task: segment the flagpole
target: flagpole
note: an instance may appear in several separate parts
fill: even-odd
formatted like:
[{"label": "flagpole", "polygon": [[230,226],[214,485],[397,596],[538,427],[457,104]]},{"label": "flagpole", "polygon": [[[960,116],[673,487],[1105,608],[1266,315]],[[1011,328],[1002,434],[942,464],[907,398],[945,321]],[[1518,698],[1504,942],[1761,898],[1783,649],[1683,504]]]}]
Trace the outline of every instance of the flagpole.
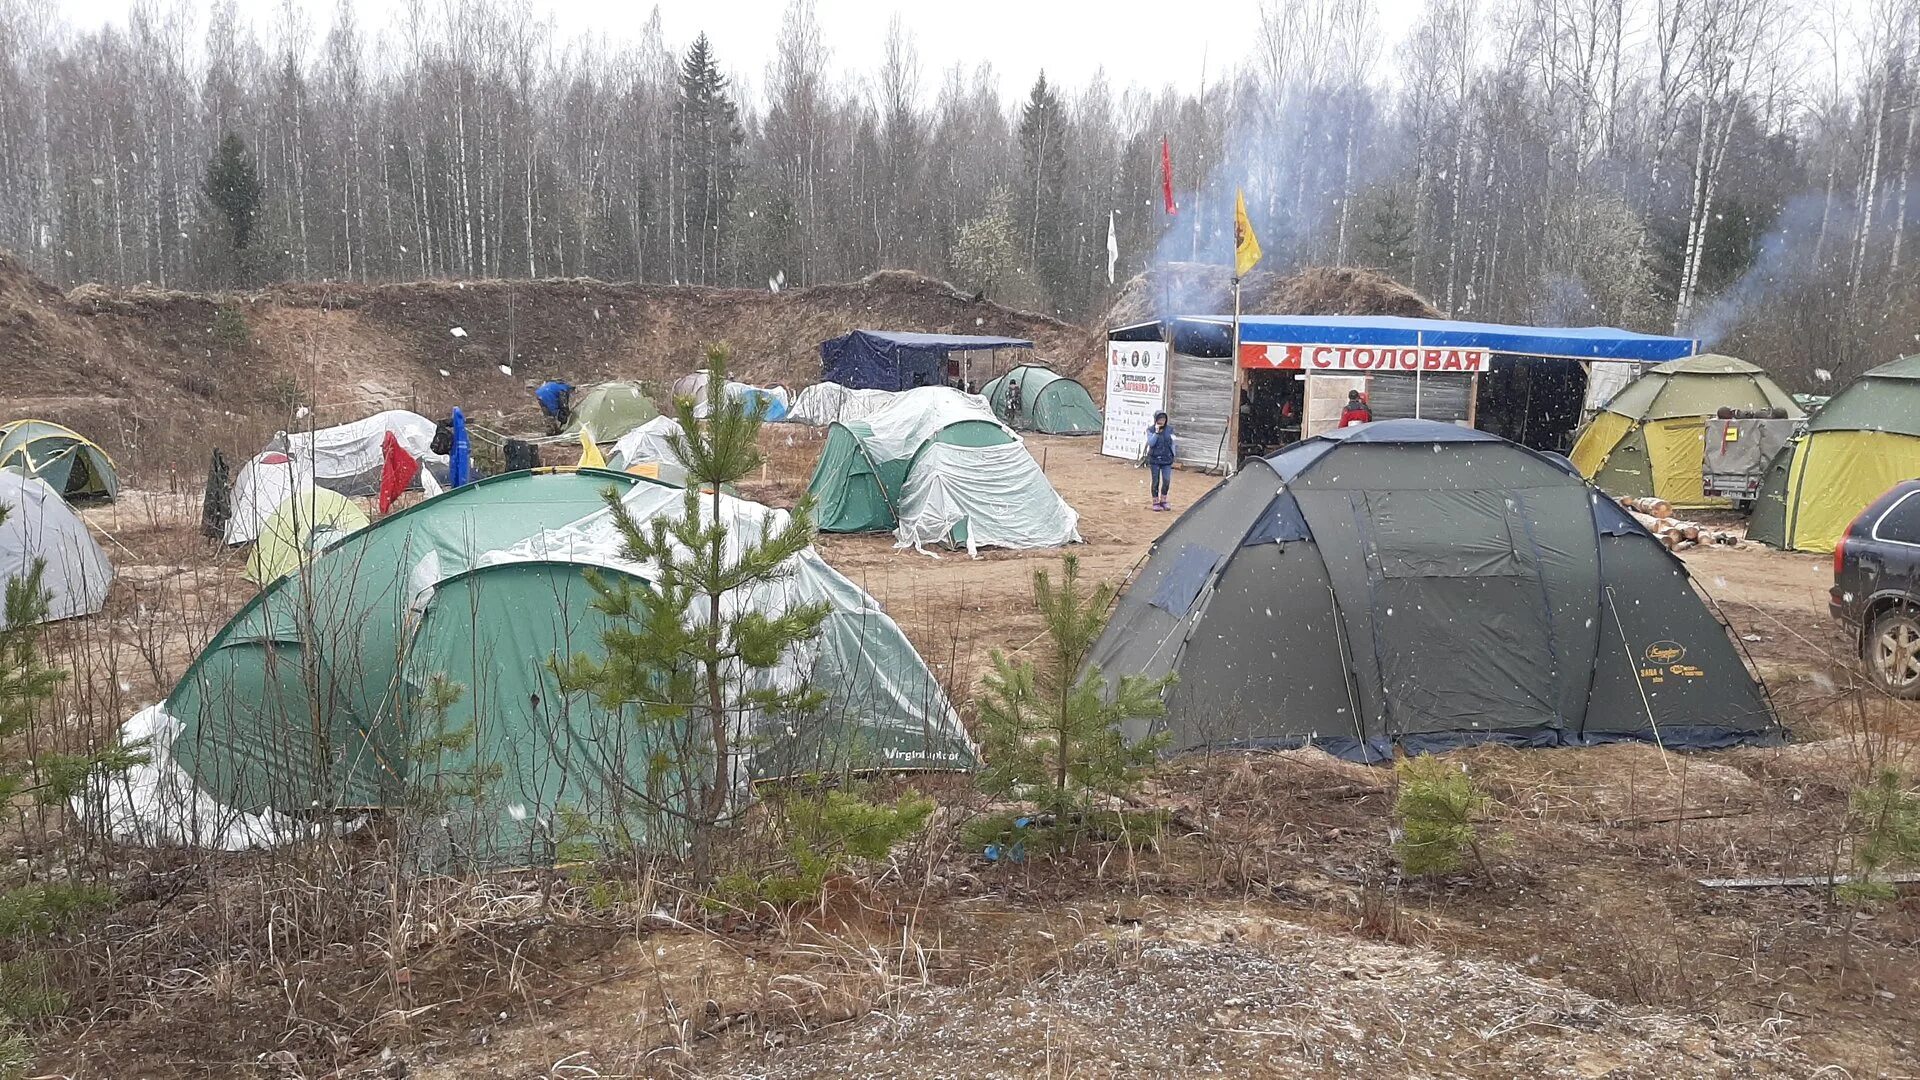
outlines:
[{"label": "flagpole", "polygon": [[1231,475],[1236,472],[1239,458],[1239,436],[1243,383],[1243,371],[1240,359],[1241,279],[1237,275],[1231,279],[1234,307],[1232,329],[1232,340],[1230,361],[1233,366],[1233,374],[1227,439],[1225,473]]}]

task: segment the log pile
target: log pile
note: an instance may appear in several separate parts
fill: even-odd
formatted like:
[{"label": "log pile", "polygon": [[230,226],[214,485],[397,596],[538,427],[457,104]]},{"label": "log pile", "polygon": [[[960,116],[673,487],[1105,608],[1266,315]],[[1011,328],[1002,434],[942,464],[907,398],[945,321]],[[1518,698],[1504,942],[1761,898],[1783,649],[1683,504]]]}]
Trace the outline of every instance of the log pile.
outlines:
[{"label": "log pile", "polygon": [[[1618,501],[1635,519],[1670,550],[1681,550],[1702,544],[1738,546],[1744,538],[1737,532],[1705,526],[1689,521],[1673,518],[1671,505],[1662,499],[1620,497]],[[1656,507],[1665,509],[1660,514],[1651,510]]]}]

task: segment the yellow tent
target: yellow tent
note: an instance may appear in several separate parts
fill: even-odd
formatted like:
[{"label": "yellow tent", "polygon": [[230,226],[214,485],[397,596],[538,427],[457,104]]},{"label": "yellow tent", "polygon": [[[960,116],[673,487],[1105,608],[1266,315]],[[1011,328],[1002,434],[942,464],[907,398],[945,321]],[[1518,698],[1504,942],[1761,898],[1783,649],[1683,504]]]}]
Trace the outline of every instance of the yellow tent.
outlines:
[{"label": "yellow tent", "polygon": [[1704,422],[1723,407],[1739,411],[1778,411],[1795,418],[1804,414],[1788,394],[1758,367],[1732,357],[1707,354],[1657,365],[1619,392],[1581,432],[1569,457],[1582,475],[1612,495],[1658,497],[1678,507],[1724,506],[1726,501],[1703,496]]},{"label": "yellow tent", "polygon": [[1829,400],[1811,419],[1807,434],[1777,455],[1762,482],[1748,531],[1749,538],[1788,550],[1830,552],[1853,519],[1880,495],[1899,481],[1920,478],[1920,354],[1899,359],[1873,369]]},{"label": "yellow tent", "polygon": [[346,536],[368,525],[369,519],[363,511],[345,496],[324,488],[304,487],[293,492],[269,515],[249,556],[244,573],[247,580],[263,586],[304,566],[311,557]]}]

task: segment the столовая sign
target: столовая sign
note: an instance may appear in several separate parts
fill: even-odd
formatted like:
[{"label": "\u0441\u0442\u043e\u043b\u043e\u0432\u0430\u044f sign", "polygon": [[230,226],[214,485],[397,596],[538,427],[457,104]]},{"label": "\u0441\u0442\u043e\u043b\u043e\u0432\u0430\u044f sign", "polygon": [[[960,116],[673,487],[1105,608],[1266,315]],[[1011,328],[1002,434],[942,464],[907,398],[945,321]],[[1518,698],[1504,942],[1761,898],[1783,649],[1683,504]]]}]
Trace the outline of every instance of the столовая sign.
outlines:
[{"label": "\u0441\u0442\u043e\u043b\u043e\u0432\u0430\u044f sign", "polygon": [[1243,344],[1240,349],[1240,365],[1245,368],[1356,372],[1476,373],[1487,370],[1489,355],[1486,349],[1405,346],[1308,345],[1298,344]]}]

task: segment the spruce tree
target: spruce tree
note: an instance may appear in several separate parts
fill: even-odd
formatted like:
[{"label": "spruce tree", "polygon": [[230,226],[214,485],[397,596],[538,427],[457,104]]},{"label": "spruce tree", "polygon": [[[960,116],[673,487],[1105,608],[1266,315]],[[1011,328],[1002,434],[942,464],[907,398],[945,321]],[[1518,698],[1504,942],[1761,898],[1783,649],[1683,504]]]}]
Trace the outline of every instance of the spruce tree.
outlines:
[{"label": "spruce tree", "polygon": [[688,262],[688,278],[709,283],[718,277],[721,255],[730,232],[732,202],[736,193],[740,168],[740,149],[745,137],[739,122],[737,107],[728,94],[728,80],[721,73],[707,36],[700,34],[682,59],[674,121],[674,139],[678,147],[681,205],[676,225]]},{"label": "spruce tree", "polygon": [[1065,105],[1041,72],[1022,111],[1018,134],[1023,158],[1025,186],[1020,214],[1026,226],[1029,264],[1049,300],[1058,309],[1073,308],[1072,274],[1066,237],[1065,178],[1067,159],[1067,117]]},{"label": "spruce tree", "polygon": [[818,636],[829,609],[821,604],[794,604],[775,614],[728,603],[787,577],[792,559],[811,545],[815,534],[811,499],[803,500],[780,525],[769,515],[758,536],[733,537],[723,514],[723,487],[747,477],[760,465],[758,412],[725,394],[728,351],[719,346],[708,351],[707,420],[696,420],[691,398],[674,402],[681,431],[670,440],[687,471],[681,512],[637,522],[614,490],[605,493],[626,562],[647,567],[649,581],[589,574],[597,606],[614,624],[603,634],[604,660],[574,657],[558,670],[564,689],[590,691],[603,708],[634,717],[653,761],[648,784],[636,787],[622,773],[608,778],[623,804],[647,820],[678,827],[693,873],[701,882],[713,880],[715,847],[738,821],[734,801],[740,755],[756,722],[802,725],[821,708],[825,696],[807,684],[777,683],[773,675],[791,651]]},{"label": "spruce tree", "polygon": [[253,226],[264,197],[264,189],[251,155],[244,142],[238,135],[228,134],[220,142],[209,164],[204,184],[204,193],[226,223],[232,248],[236,251],[248,248],[253,236]]}]

